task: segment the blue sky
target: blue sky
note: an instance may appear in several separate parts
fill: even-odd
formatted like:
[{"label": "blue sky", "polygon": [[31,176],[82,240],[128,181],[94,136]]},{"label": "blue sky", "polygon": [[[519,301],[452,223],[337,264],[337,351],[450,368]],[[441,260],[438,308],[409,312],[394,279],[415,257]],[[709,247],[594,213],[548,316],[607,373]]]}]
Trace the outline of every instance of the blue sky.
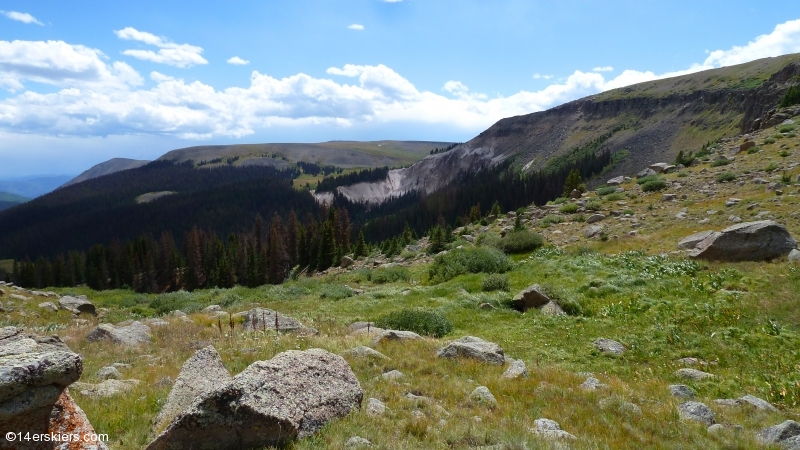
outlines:
[{"label": "blue sky", "polygon": [[281,142],[313,142],[337,139],[367,140],[390,139],[466,141],[503,117],[538,111],[587,95],[633,83],[800,51],[800,14],[795,1],[748,2],[740,1],[655,1],[373,0],[334,1],[314,0],[222,2],[202,1],[74,1],[0,1],[0,178],[39,174],[76,173],[112,157],[151,159],[173,148],[222,143]]}]

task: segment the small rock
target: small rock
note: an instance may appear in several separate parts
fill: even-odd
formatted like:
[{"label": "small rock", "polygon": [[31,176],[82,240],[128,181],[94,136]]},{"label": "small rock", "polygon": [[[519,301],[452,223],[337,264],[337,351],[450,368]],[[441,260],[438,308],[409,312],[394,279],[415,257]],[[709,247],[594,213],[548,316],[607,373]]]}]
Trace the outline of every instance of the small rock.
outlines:
[{"label": "small rock", "polygon": [[396,330],[385,330],[380,334],[375,337],[372,341],[372,345],[374,346],[380,343],[390,341],[399,341],[401,342],[411,340],[421,339],[422,337],[415,333],[410,331]]},{"label": "small rock", "polygon": [[117,380],[122,378],[122,375],[116,367],[112,366],[107,366],[99,369],[96,375],[98,379],[103,380],[113,379]]},{"label": "small rock", "polygon": [[705,404],[698,402],[688,401],[679,405],[679,415],[681,419],[697,421],[709,426],[710,426],[716,423],[716,418],[714,412]]},{"label": "small rock", "polygon": [[792,249],[788,255],[788,260],[792,262],[795,262],[800,261],[800,250],[796,249]]},{"label": "small rock", "polygon": [[617,398],[605,398],[599,402],[600,408],[604,410],[615,410],[620,413],[628,415],[641,416],[642,412],[641,408],[636,404]]},{"label": "small rock", "polygon": [[715,375],[695,369],[689,368],[682,368],[673,373],[674,375],[681,378],[694,380],[697,381],[715,377]]},{"label": "small rock", "polygon": [[586,219],[586,223],[590,223],[588,224],[599,222],[605,219],[607,217],[602,214],[593,214]]},{"label": "small rock", "polygon": [[624,353],[625,349],[624,345],[616,341],[609,339],[605,338],[601,338],[593,342],[597,349],[604,353],[610,353],[616,355],[620,355]]},{"label": "small rock", "polygon": [[593,225],[595,226],[590,226],[585,229],[584,233],[587,238],[590,238],[595,236],[599,234],[603,231],[603,227],[601,226]]},{"label": "small rock", "polygon": [[588,377],[579,387],[585,390],[596,390],[606,388],[609,386],[602,383],[596,378],[592,377]]},{"label": "small rock", "polygon": [[53,311],[58,311],[58,307],[54,304],[51,302],[43,302],[38,305],[39,308],[48,310]]},{"label": "small rock", "polygon": [[677,199],[677,194],[665,193],[666,194],[662,194],[662,201],[676,201]]},{"label": "small rock", "polygon": [[202,310],[201,312],[204,313],[209,314],[219,312],[223,311],[222,310],[222,308],[218,305],[210,305]]},{"label": "small rock", "polygon": [[78,382],[74,383],[73,386],[76,390],[79,390],[82,394],[94,399],[109,398],[126,392],[131,390],[140,383],[140,380],[131,379],[125,380],[108,379],[98,384],[94,384]]},{"label": "small rock", "polygon": [[487,387],[483,386],[479,386],[474,390],[470,393],[469,398],[471,402],[477,405],[484,406],[491,408],[497,407],[497,400],[492,394]]},{"label": "small rock", "polygon": [[348,268],[354,264],[355,262],[351,257],[347,256],[343,256],[340,265],[340,267],[344,269]]},{"label": "small rock", "polygon": [[366,414],[372,416],[380,416],[384,414],[388,409],[381,401],[375,398],[369,398],[367,402],[366,410]]},{"label": "small rock", "polygon": [[525,363],[521,360],[513,360],[510,364],[506,370],[501,376],[502,379],[528,378],[528,372]]},{"label": "small rock", "polygon": [[482,340],[482,339],[470,336],[466,336],[459,339],[452,341],[437,351],[437,357],[449,358],[462,357],[470,358],[490,364],[501,365],[505,363],[504,353],[501,347],[494,343]]},{"label": "small rock", "polygon": [[577,438],[573,435],[561,429],[560,425],[556,422],[552,420],[543,418],[539,418],[534,421],[534,428],[529,428],[529,431],[547,440],[559,440],[563,439],[568,440],[576,440]]},{"label": "small rock", "polygon": [[685,385],[681,384],[677,384],[675,385],[670,385],[669,388],[671,395],[678,398],[682,398],[693,399],[695,395],[692,389]]},{"label": "small rock", "polygon": [[371,447],[372,443],[368,440],[364,438],[357,436],[353,436],[346,442],[345,447],[348,449],[354,449],[358,448]]},{"label": "small rock", "polygon": [[389,359],[387,356],[369,347],[365,346],[359,346],[343,352],[354,357],[363,358],[368,358]]},{"label": "small rock", "polygon": [[494,310],[497,308],[489,303],[481,303],[479,306],[480,309],[485,310]]},{"label": "small rock", "polygon": [[381,376],[384,380],[395,381],[405,377],[405,375],[401,372],[397,370],[392,370],[390,371],[382,374]]}]

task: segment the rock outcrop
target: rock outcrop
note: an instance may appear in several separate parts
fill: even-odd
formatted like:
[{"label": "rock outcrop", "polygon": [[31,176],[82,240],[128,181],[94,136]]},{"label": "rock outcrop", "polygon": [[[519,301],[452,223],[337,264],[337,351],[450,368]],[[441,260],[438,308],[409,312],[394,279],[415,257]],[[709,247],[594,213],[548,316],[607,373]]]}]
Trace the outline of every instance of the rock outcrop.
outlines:
[{"label": "rock outcrop", "polygon": [[701,259],[724,261],[758,261],[784,257],[797,247],[797,243],[784,226],[770,220],[740,223],[727,228],[718,233],[713,233],[697,244],[694,250],[690,252],[690,256]]},{"label": "rock outcrop", "polygon": [[537,309],[541,312],[548,315],[563,315],[565,314],[558,304],[549,297],[541,286],[537,284],[533,284],[517,294],[512,300],[511,306],[515,309],[524,312],[530,309]]},{"label": "rock outcrop", "polygon": [[437,356],[447,358],[464,357],[473,359],[490,364],[499,365],[503,365],[505,362],[504,352],[500,346],[494,343],[486,341],[476,337],[466,336],[451,342],[437,351]]},{"label": "rock outcrop", "polygon": [[341,357],[320,349],[282,352],[270,360],[255,362],[227,383],[195,399],[190,406],[174,419],[162,433],[148,446],[147,450],[165,450],[173,448],[212,449],[234,449],[283,445],[293,440],[314,434],[329,421],[359,409],[364,392],[346,361]]},{"label": "rock outcrop", "polygon": [[84,296],[75,297],[69,296],[63,296],[58,301],[58,305],[60,309],[67,310],[76,314],[85,313],[93,315],[97,315],[95,306]]},{"label": "rock outcrop", "polygon": [[106,340],[125,346],[134,346],[151,342],[150,334],[151,330],[148,326],[138,321],[135,321],[126,326],[117,326],[110,324],[100,324],[86,336],[86,340],[92,342]]}]

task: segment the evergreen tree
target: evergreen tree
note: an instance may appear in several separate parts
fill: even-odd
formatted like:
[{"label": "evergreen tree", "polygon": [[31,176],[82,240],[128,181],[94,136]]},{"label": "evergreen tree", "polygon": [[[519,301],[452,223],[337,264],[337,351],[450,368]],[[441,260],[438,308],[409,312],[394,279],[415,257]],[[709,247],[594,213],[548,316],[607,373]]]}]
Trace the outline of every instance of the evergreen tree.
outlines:
[{"label": "evergreen tree", "polygon": [[498,201],[495,201],[491,209],[490,214],[491,215],[498,217],[501,215],[501,209]]},{"label": "evergreen tree", "polygon": [[569,197],[573,190],[578,190],[582,192],[586,189],[582,182],[581,172],[577,169],[572,169],[569,173],[565,181],[564,186],[563,197]]},{"label": "evergreen tree", "polygon": [[364,237],[363,230],[359,232],[358,240],[354,252],[354,258],[362,257],[367,255],[367,246]]}]

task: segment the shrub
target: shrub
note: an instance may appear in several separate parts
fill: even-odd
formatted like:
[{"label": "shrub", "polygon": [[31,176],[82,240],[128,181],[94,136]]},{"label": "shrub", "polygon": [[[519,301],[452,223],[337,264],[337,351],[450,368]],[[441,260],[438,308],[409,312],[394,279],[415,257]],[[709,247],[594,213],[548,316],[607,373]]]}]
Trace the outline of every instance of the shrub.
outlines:
[{"label": "shrub", "polygon": [[526,230],[519,230],[517,231],[509,231],[500,241],[500,249],[507,254],[511,254],[522,253],[532,251],[537,249],[543,245],[543,237],[537,233]]},{"label": "shrub", "polygon": [[491,274],[483,279],[482,284],[482,290],[487,292],[492,291],[509,291],[510,289],[509,277],[504,274]]},{"label": "shrub", "polygon": [[781,150],[783,151],[779,152],[779,156],[783,157],[787,157],[791,155],[791,152],[790,152],[786,150]]},{"label": "shrub", "polygon": [[602,209],[602,203],[595,199],[593,199],[588,201],[585,207],[586,210],[591,211],[598,211]]},{"label": "shrub", "polygon": [[546,228],[553,224],[556,224],[564,222],[564,217],[552,214],[549,214],[540,220],[538,224],[540,228]]},{"label": "shrub", "polygon": [[794,105],[800,103],[800,86],[792,86],[788,88],[781,102],[780,107],[786,107]]},{"label": "shrub", "polygon": [[721,159],[717,159],[715,160],[711,163],[711,167],[716,167],[723,166],[731,164],[732,161],[722,158]]},{"label": "shrub", "polygon": [[608,195],[604,198],[608,201],[615,201],[622,200],[626,197],[621,193],[615,193]]},{"label": "shrub", "polygon": [[780,182],[783,184],[788,185],[792,183],[792,180],[791,175],[790,175],[785,172],[783,172],[781,176]]},{"label": "shrub", "polygon": [[571,214],[577,212],[578,208],[579,208],[577,204],[573,203],[566,203],[559,208],[560,213]]},{"label": "shrub", "polygon": [[451,322],[438,312],[420,309],[405,309],[386,314],[375,321],[375,326],[386,329],[410,331],[423,335],[439,338],[444,336],[453,330],[453,326]]},{"label": "shrub", "polygon": [[493,248],[483,247],[455,249],[444,255],[437,256],[429,269],[429,275],[431,280],[435,282],[441,282],[449,280],[459,275],[469,273],[504,273],[511,269],[511,264],[507,256],[499,250]]},{"label": "shrub", "polygon": [[576,222],[582,223],[586,221],[586,219],[585,215],[581,214],[579,214],[573,217],[573,221]]},{"label": "shrub", "polygon": [[642,186],[642,190],[645,192],[653,192],[662,190],[666,188],[666,181],[662,179],[656,179],[645,182]]},{"label": "shrub", "polygon": [[772,162],[765,167],[765,171],[768,172],[772,172],[780,167],[779,166],[777,163],[773,162]]},{"label": "shrub", "polygon": [[769,137],[764,140],[764,144],[774,144],[776,141],[777,140],[771,137]]},{"label": "shrub", "polygon": [[335,300],[341,300],[353,296],[354,292],[349,288],[343,285],[337,284],[323,284],[320,290],[320,298],[323,298]]},{"label": "shrub", "polygon": [[400,266],[391,266],[393,267],[379,268],[372,270],[368,277],[369,280],[377,284],[381,284],[402,281],[407,281],[411,278],[407,268]]},{"label": "shrub", "polygon": [[559,305],[566,314],[573,316],[583,315],[584,311],[581,305],[565,290],[549,284],[545,284],[541,286],[544,293],[553,301]]},{"label": "shrub", "polygon": [[795,127],[793,124],[784,124],[779,127],[778,130],[781,133],[788,133],[792,131],[794,131]]},{"label": "shrub", "polygon": [[475,244],[479,246],[492,247],[500,250],[500,243],[501,237],[496,233],[486,232],[488,233],[483,233],[478,236],[475,242]]},{"label": "shrub", "polygon": [[644,184],[650,181],[657,180],[661,179],[656,175],[648,175],[650,176],[640,177],[642,178],[637,178],[637,184],[643,185]]},{"label": "shrub", "polygon": [[716,176],[716,181],[720,183],[723,182],[729,182],[734,181],[737,177],[736,173],[730,172],[723,172]]},{"label": "shrub", "polygon": [[753,154],[757,153],[762,149],[758,146],[752,146],[754,147],[750,147],[747,151],[747,154]]},{"label": "shrub", "polygon": [[602,196],[608,195],[616,192],[617,188],[616,186],[605,186],[598,188],[596,191],[597,195]]},{"label": "shrub", "polygon": [[777,140],[778,139],[783,139],[784,137],[784,135],[780,133],[775,133],[777,134],[773,134],[772,137],[773,138]]},{"label": "shrub", "polygon": [[565,203],[569,200],[567,197],[560,197],[547,203],[549,204],[556,205],[557,205]]},{"label": "shrub", "polygon": [[682,177],[688,177],[688,173],[684,171],[682,171],[677,174],[677,178],[678,177],[684,178]]}]

